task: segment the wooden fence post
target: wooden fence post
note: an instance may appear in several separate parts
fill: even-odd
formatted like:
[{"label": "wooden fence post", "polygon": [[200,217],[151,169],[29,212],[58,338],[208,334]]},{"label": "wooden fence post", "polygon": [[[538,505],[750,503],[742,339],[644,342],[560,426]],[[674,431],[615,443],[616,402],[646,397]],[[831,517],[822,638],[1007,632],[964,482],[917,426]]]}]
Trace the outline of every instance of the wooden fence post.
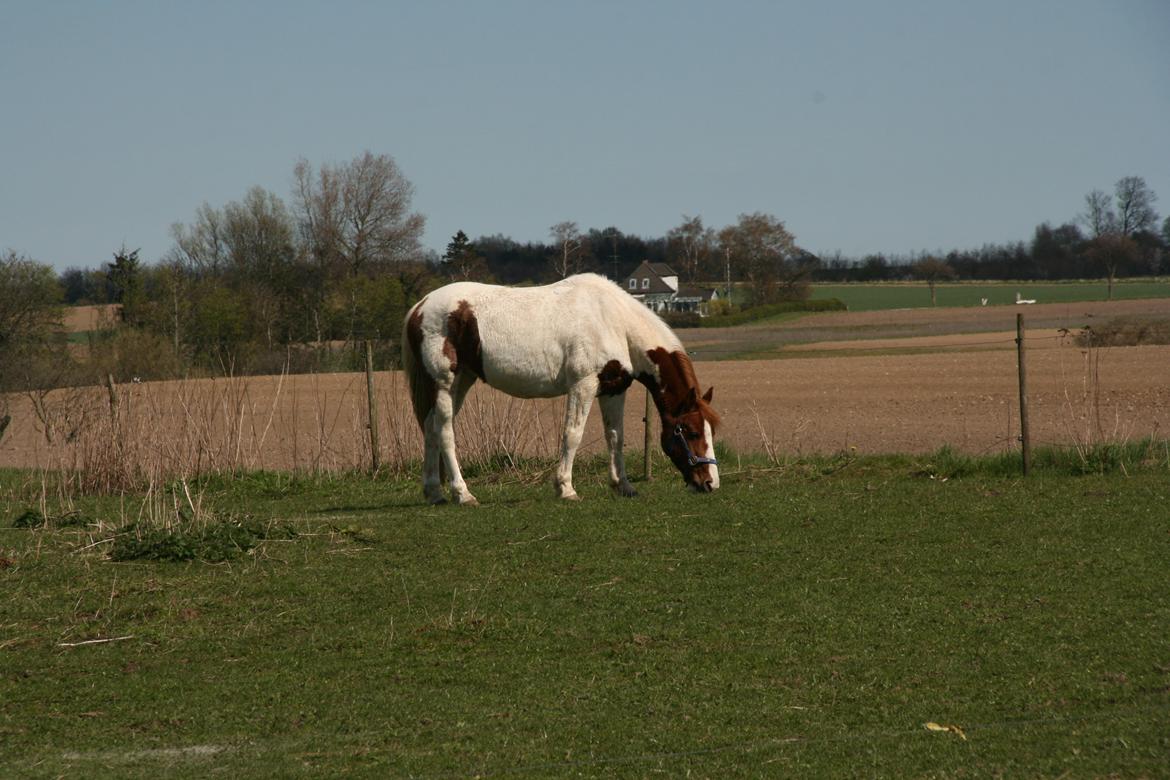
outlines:
[{"label": "wooden fence post", "polygon": [[1022,471],[1024,476],[1029,475],[1031,463],[1031,451],[1028,415],[1025,353],[1025,337],[1024,314],[1017,314],[1017,340],[1019,389],[1020,407],[1020,437],[1022,457]]},{"label": "wooden fence post", "polygon": [[644,429],[644,474],[646,483],[651,481],[652,475],[651,457],[652,429],[653,422],[652,413],[653,407],[650,389],[647,386],[645,394]]},{"label": "wooden fence post", "polygon": [[365,340],[365,365],[367,384],[368,414],[368,426],[370,439],[372,471],[376,473],[380,468],[380,452],[377,407],[374,380],[373,357],[373,347],[371,341]]},{"label": "wooden fence post", "polygon": [[111,417],[115,421],[117,420],[119,407],[119,401],[116,387],[112,373],[107,373],[107,387]]}]

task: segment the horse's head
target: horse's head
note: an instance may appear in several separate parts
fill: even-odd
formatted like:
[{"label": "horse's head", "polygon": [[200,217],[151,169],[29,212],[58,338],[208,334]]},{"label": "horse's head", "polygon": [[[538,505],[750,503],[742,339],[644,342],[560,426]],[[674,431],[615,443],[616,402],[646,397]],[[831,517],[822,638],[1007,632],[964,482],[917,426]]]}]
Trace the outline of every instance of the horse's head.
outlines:
[{"label": "horse's head", "polygon": [[719,421],[719,416],[710,405],[713,394],[713,387],[700,398],[696,389],[692,387],[674,409],[666,410],[662,417],[661,446],[681,474],[689,489],[698,492],[710,492],[718,488],[720,483],[714,445],[714,431]]}]

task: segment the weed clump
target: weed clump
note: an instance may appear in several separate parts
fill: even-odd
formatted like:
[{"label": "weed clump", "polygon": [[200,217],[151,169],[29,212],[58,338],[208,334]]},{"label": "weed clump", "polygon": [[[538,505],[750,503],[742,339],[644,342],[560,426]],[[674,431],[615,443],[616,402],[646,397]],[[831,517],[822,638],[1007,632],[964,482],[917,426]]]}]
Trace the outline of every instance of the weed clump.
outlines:
[{"label": "weed clump", "polygon": [[1086,326],[1074,338],[1076,345],[1082,348],[1095,347],[1107,347],[1170,344],[1170,320],[1144,317],[1117,317],[1093,327]]},{"label": "weed clump", "polygon": [[231,560],[250,551],[266,539],[295,537],[295,532],[289,526],[266,526],[250,518],[222,520],[197,527],[175,527],[167,528],[137,523],[131,523],[121,529],[115,537],[109,555],[110,559],[116,561],[144,560],[161,561],[185,561],[198,560],[215,563]]},{"label": "weed clump", "polygon": [[51,515],[33,507],[18,515],[13,522],[13,528],[32,529],[46,527],[56,528],[83,527],[90,525],[91,521],[78,511],[71,511],[58,515]]}]

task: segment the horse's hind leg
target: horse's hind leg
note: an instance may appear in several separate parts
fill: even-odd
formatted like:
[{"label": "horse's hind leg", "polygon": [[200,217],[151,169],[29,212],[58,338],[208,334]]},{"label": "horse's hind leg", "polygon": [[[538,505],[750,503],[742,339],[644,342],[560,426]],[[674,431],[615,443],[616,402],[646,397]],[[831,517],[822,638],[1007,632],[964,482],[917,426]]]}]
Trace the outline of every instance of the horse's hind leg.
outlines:
[{"label": "horse's hind leg", "polygon": [[605,437],[609,452],[609,479],[611,487],[620,495],[628,497],[637,496],[636,491],[630,483],[625,470],[623,449],[624,443],[624,414],[625,392],[616,395],[606,396],[599,396],[598,401],[602,414]]},{"label": "horse's hind leg", "polygon": [[443,493],[442,488],[441,441],[436,412],[433,408],[425,420],[424,429],[424,458],[423,481],[424,496],[429,503],[434,504],[446,503],[446,498]]},{"label": "horse's hind leg", "polygon": [[458,376],[454,382],[455,387],[438,387],[434,412],[434,426],[443,464],[447,471],[454,500],[459,505],[477,505],[478,501],[469,491],[464,480],[456,457],[453,428],[453,421],[457,404],[454,396],[458,395],[460,403],[467,387],[460,391],[455,388],[461,383]]}]

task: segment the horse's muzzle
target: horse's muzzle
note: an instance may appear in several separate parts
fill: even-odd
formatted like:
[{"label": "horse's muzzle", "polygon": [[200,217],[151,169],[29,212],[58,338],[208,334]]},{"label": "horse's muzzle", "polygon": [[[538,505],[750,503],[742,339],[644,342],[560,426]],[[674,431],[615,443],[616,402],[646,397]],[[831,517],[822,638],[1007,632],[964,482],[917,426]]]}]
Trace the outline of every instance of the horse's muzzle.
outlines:
[{"label": "horse's muzzle", "polygon": [[711,493],[716,489],[712,480],[705,480],[701,481],[688,481],[688,488],[692,491],[698,493]]}]

